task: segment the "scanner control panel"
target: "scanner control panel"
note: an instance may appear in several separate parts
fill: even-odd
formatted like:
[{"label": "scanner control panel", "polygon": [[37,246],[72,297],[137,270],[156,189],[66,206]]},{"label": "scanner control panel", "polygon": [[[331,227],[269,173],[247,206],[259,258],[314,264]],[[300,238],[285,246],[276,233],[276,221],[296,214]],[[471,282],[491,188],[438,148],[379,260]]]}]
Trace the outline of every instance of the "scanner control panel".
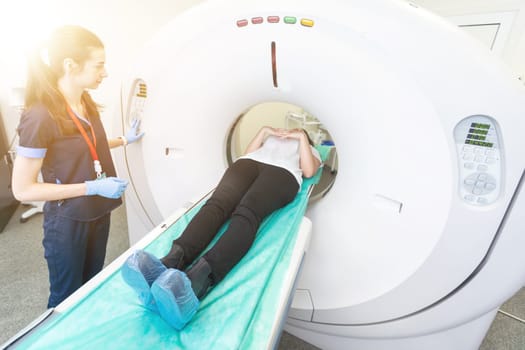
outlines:
[{"label": "scanner control panel", "polygon": [[455,127],[454,134],[457,152],[459,171],[459,194],[463,201],[471,205],[484,206],[492,203],[499,197],[502,187],[502,173],[503,169],[502,160],[503,150],[502,152],[501,137],[496,122],[493,118],[482,115],[474,115],[464,119]]},{"label": "scanner control panel", "polygon": [[131,123],[134,119],[142,120],[144,110],[144,106],[146,101],[147,95],[147,86],[145,82],[141,79],[136,79],[133,83],[130,92],[130,96],[128,101],[127,122],[129,126]]}]

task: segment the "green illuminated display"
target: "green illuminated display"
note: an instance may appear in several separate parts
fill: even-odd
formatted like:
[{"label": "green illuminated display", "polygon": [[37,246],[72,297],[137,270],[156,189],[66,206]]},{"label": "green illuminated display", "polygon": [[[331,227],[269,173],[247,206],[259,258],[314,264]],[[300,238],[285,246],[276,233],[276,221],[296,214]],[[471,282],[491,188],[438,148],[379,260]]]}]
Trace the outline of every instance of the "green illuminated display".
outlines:
[{"label": "green illuminated display", "polygon": [[471,127],[473,128],[486,129],[490,129],[490,124],[476,123],[471,123]]},{"label": "green illuminated display", "polygon": [[486,136],[482,135],[472,134],[468,134],[467,137],[467,139],[482,140],[483,142],[486,138]]},{"label": "green illuminated display", "polygon": [[479,123],[473,122],[471,124],[466,137],[465,144],[477,146],[488,147],[492,148],[495,144],[491,142],[487,142],[488,134],[492,124],[484,123]]},{"label": "green illuminated display", "polygon": [[473,145],[478,146],[489,147],[493,147],[493,143],[489,142],[473,140],[471,139],[467,139],[465,142],[465,144]]},{"label": "green illuminated display", "polygon": [[488,130],[476,129],[471,128],[470,130],[469,128],[469,133],[472,134],[477,134],[486,135],[488,134]]}]

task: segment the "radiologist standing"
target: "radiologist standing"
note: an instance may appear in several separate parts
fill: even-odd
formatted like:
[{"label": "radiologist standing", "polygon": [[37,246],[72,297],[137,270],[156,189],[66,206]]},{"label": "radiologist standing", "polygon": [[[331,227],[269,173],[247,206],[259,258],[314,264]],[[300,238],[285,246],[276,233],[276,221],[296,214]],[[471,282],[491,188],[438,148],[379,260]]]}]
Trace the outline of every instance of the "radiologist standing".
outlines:
[{"label": "radiologist standing", "polygon": [[[24,111],[18,127],[19,145],[14,165],[12,186],[15,197],[21,201],[45,201],[43,226],[44,232],[43,244],[49,272],[50,292],[48,307],[55,307],[102,269],[105,257],[110,224],[110,213],[122,203],[121,197],[128,183],[125,179],[117,179],[109,148],[126,145],[140,139],[144,134],[138,132],[139,123],[135,122],[125,136],[114,139],[107,139],[100,117],[98,106],[93,100],[87,90],[96,89],[107,75],[105,67],[105,52],[103,43],[95,34],[79,26],[63,26],[54,31],[46,44],[29,59]],[[43,183],[38,181],[39,172],[42,176]]]}]

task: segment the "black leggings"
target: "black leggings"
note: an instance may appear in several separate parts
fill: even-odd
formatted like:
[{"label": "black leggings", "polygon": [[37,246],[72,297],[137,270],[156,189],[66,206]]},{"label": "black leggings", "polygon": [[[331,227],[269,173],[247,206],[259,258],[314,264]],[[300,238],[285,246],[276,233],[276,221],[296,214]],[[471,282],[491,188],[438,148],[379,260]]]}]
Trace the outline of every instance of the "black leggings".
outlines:
[{"label": "black leggings", "polygon": [[251,246],[261,222],[267,215],[291,202],[297,193],[299,186],[294,176],[289,172],[282,168],[247,159],[240,159],[231,165],[226,171],[214,192],[200,210],[190,222],[180,237],[173,242],[181,246],[184,252],[184,264],[190,264],[207,246],[215,236],[223,224],[231,218],[229,226],[216,244],[203,256],[211,267],[214,282],[218,283],[235,265],[247,252]]}]

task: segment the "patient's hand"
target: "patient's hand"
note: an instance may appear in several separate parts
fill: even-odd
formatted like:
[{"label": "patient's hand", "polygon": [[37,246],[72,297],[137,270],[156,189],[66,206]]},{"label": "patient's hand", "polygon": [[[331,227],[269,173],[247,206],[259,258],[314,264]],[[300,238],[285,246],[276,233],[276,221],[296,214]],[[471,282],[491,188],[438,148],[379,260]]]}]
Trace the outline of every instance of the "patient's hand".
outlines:
[{"label": "patient's hand", "polygon": [[306,135],[302,129],[276,129],[277,131],[277,136],[279,136],[283,138],[289,138],[301,140],[302,138],[306,139]]}]

